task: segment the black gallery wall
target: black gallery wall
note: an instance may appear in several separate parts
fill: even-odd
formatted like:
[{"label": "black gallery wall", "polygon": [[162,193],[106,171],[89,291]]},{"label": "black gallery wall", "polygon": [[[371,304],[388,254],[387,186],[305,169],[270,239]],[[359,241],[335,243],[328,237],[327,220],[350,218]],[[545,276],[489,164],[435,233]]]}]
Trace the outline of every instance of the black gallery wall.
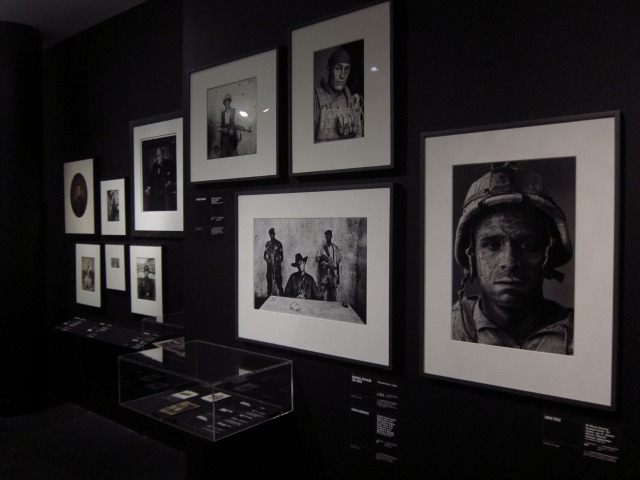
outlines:
[{"label": "black gallery wall", "polygon": [[[508,1],[500,2],[407,0],[394,2],[393,169],[367,172],[287,177],[287,58],[290,30],[369,3],[356,0],[230,2],[150,0],[140,6],[43,51],[43,170],[46,304],[50,351],[46,360],[50,389],[58,396],[71,399],[143,433],[157,437],[187,452],[189,478],[259,475],[268,478],[635,478],[640,472],[637,450],[640,446],[640,381],[634,367],[640,363],[640,327],[635,317],[640,305],[634,290],[640,258],[635,247],[639,229],[636,221],[640,175],[640,40],[640,5],[634,1]],[[420,180],[420,134],[426,132],[523,121],[615,110],[622,112],[619,232],[617,408],[614,412],[421,377]],[[185,232],[181,238],[139,238],[128,234],[120,243],[164,245],[165,313],[185,311],[186,339],[199,339],[294,360],[295,412],[279,419],[212,445],[117,409],[116,351],[89,341],[75,341],[53,331],[54,326],[76,315],[97,316],[114,322],[133,323],[128,292],[103,291],[101,310],[75,304],[75,243],[119,243],[98,235],[64,235],[63,163],[88,158],[97,158],[97,181],[133,176],[128,122],[180,110],[188,117],[189,72],[280,45],[284,47],[281,87],[280,177],[276,179],[185,185]],[[388,370],[240,341],[235,338],[235,194],[249,191],[367,184],[391,181],[395,186],[393,218],[392,328],[393,368]],[[353,372],[394,380],[399,386],[396,463],[376,461],[371,453],[350,448],[350,391]],[[574,449],[542,445],[542,418],[547,413],[619,428],[621,452],[617,464],[585,457]],[[195,197],[215,195],[224,198],[225,232],[221,239],[196,234]],[[188,134],[185,130],[185,169],[188,177]],[[128,209],[129,233],[133,213]]]}]

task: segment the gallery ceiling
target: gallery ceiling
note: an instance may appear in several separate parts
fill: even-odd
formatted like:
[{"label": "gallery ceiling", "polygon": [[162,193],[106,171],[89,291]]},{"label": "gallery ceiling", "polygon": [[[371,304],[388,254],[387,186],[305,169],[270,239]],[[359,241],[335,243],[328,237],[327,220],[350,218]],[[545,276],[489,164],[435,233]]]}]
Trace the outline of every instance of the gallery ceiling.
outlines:
[{"label": "gallery ceiling", "polygon": [[43,49],[56,43],[112,17],[147,0],[0,0],[0,21],[15,22],[33,27],[41,31],[43,35]]}]

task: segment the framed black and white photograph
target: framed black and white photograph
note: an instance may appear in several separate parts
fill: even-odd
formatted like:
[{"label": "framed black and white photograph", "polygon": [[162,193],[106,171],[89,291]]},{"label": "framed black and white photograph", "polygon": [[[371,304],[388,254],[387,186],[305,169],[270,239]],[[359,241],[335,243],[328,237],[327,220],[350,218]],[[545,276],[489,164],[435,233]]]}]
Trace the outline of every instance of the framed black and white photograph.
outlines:
[{"label": "framed black and white photograph", "polygon": [[130,123],[133,150],[134,186],[134,229],[136,235],[180,235],[183,230],[183,121],[180,113],[173,113]]},{"label": "framed black and white photograph", "polygon": [[391,3],[385,2],[295,29],[291,33],[290,174],[297,175],[352,170],[361,170],[392,167],[392,26]]},{"label": "framed black and white photograph", "polygon": [[191,151],[190,160],[191,182],[208,182],[241,179],[275,177],[278,173],[277,155],[278,151],[278,49],[268,51],[194,71],[190,75],[190,135]]},{"label": "framed black and white photograph", "polygon": [[65,221],[65,233],[80,234],[95,234],[94,193],[94,164],[93,159],[87,159],[78,161],[70,162],[64,164],[64,189]]},{"label": "framed black and white photograph", "polygon": [[100,182],[101,225],[101,231],[103,235],[126,235],[126,214],[127,208],[125,190],[125,179],[117,179]]},{"label": "framed black and white photograph", "polygon": [[424,288],[423,371],[426,375],[609,409],[615,409],[616,334],[617,322],[619,118],[618,111],[514,124],[423,134],[423,276]]},{"label": "framed black and white photograph", "polygon": [[131,245],[129,250],[131,297],[131,302],[132,312],[138,314],[158,317],[163,315],[163,293],[162,270],[162,246],[147,246]]},{"label": "framed black and white photograph", "polygon": [[241,194],[237,196],[238,233],[237,256],[237,280],[238,284],[237,317],[239,338],[337,357],[375,365],[390,366],[390,299],[392,195],[391,185],[337,190],[316,190],[285,192]]},{"label": "framed black and white photograph", "polygon": [[100,245],[94,244],[76,244],[75,254],[76,260],[76,302],[82,304],[100,308],[101,304],[101,249]]},{"label": "framed black and white photograph", "polygon": [[124,245],[120,244],[105,244],[105,266],[106,288],[113,290],[126,291],[126,272],[125,249]]}]

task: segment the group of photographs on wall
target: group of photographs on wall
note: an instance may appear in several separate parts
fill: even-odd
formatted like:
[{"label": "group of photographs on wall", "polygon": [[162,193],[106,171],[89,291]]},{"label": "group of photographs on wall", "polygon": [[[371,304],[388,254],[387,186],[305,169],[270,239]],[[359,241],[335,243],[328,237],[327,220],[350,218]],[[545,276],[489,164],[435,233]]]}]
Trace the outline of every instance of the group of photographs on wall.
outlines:
[{"label": "group of photographs on wall", "polygon": [[[131,297],[131,307],[132,313],[158,317],[163,315],[163,301],[162,246],[152,246],[130,245],[128,254],[129,264],[129,281]],[[101,244],[75,244],[75,258],[76,298],[77,303],[101,308],[102,253]],[[126,291],[127,287],[125,245],[119,244],[104,244],[104,265],[106,284],[107,289],[122,291]]]},{"label": "group of photographs on wall", "polygon": [[[618,111],[505,125],[422,134],[421,270],[422,274],[422,375],[611,409],[615,408],[619,115]],[[393,190],[391,184],[325,189],[244,192],[236,195],[237,338],[391,368],[391,265]],[[291,30],[289,175],[298,175],[392,168],[391,3],[385,2]],[[278,177],[278,48],[190,72],[190,179],[192,183]],[[182,118],[133,126],[135,231],[182,231]],[[91,161],[82,161],[65,171],[67,233],[93,233]],[[156,297],[161,273],[159,255],[131,249],[132,306],[140,310],[147,305],[134,285],[144,281],[146,270],[156,278]],[[84,293],[83,274],[91,256],[78,246],[78,286]],[[102,192],[103,220],[119,184],[105,184]]]},{"label": "group of photographs on wall", "polygon": [[[291,61],[289,175],[298,175],[392,167],[392,109],[391,6],[390,1],[291,30]],[[281,53],[278,48],[194,70],[190,74],[190,180],[194,183],[278,177],[278,76]]]}]

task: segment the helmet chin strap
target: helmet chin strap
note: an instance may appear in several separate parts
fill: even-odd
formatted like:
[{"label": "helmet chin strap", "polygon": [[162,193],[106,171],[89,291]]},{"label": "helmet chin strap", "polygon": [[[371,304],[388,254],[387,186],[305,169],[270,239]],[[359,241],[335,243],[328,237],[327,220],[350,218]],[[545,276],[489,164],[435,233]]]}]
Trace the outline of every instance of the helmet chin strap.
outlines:
[{"label": "helmet chin strap", "polygon": [[550,250],[555,246],[556,241],[550,230],[549,221],[547,220],[546,224],[547,230],[547,234],[549,241],[545,249],[545,257],[542,269],[544,274],[545,278],[557,280],[559,283],[563,281],[565,275],[557,270],[552,268],[548,265],[550,258]]}]

